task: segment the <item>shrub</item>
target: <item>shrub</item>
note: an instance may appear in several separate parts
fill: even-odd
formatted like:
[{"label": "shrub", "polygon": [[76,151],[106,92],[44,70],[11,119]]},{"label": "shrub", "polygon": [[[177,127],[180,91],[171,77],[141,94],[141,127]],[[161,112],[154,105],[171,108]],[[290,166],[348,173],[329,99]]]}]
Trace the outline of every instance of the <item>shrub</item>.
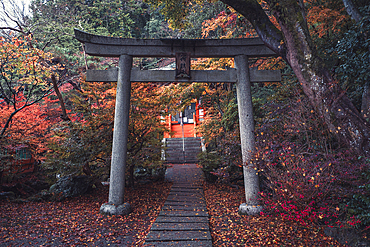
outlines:
[{"label": "shrub", "polygon": [[[348,213],[349,211],[350,216],[357,218],[359,222],[358,222],[360,226],[366,227],[366,229],[370,229],[370,175],[370,171],[368,170],[362,173],[362,177],[364,180],[364,184],[359,186],[358,188],[360,191],[352,196],[352,198],[349,198],[348,202],[342,204],[342,207],[347,207]],[[369,162],[369,160],[366,161]]]},{"label": "shrub", "polygon": [[270,104],[265,106],[269,113],[268,120],[259,126],[256,130],[256,145],[257,149],[254,160],[259,170],[264,188],[261,194],[262,201],[266,204],[265,213],[278,213],[287,219],[297,221],[305,225],[313,223],[331,225],[357,224],[358,220],[357,216],[351,219],[347,215],[347,207],[341,207],[342,203],[352,197],[353,194],[361,193],[364,179],[359,175],[368,169],[364,159],[359,159],[355,152],[341,149],[340,144],[325,126],[323,119],[311,108],[307,98],[298,91],[280,91],[286,94],[283,100],[276,98]]}]

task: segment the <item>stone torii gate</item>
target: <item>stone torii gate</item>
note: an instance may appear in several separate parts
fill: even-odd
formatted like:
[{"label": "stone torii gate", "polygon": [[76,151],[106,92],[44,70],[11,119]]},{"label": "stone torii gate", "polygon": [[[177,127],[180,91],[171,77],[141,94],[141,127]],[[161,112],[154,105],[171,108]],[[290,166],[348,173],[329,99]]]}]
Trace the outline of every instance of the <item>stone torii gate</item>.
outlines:
[{"label": "stone torii gate", "polygon": [[[281,80],[280,71],[262,71],[249,69],[248,57],[258,57],[277,56],[274,52],[267,48],[259,38],[237,39],[216,39],[131,39],[117,38],[94,35],[75,29],[75,38],[85,44],[85,52],[91,56],[112,57],[119,57],[119,67],[109,70],[87,70],[87,81],[104,81],[108,82],[117,81],[112,154],[110,176],[109,201],[101,206],[100,212],[106,214],[128,214],[131,210],[130,204],[124,202],[125,172],[127,149],[130,99],[131,82],[223,82],[236,83],[240,130],[241,145],[246,202],[240,205],[238,213],[253,215],[259,213],[263,208],[258,205],[259,181],[255,168],[250,162],[255,148],[254,125],[251,91],[251,82],[275,82]],[[224,71],[190,71],[190,57],[194,58],[205,57],[230,57],[235,59],[236,69],[231,69]],[[152,70],[141,70],[137,68],[132,68],[132,57],[176,57],[177,67],[176,71]],[[186,62],[181,64],[181,60]]]}]

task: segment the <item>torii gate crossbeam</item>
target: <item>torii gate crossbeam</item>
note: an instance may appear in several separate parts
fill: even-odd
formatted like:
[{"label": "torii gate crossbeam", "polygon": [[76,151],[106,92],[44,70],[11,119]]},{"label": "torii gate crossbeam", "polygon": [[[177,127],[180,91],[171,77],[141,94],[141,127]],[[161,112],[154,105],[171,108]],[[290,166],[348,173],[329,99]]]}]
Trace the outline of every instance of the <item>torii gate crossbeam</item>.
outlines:
[{"label": "torii gate crossbeam", "polygon": [[[259,181],[254,166],[250,162],[255,148],[254,125],[250,82],[280,81],[280,72],[263,72],[249,69],[248,57],[256,57],[277,56],[274,52],[267,48],[259,38],[247,39],[213,40],[200,40],[166,39],[146,40],[115,38],[89,34],[75,29],[75,37],[85,45],[85,52],[90,55],[109,57],[119,57],[119,68],[106,71],[88,71],[87,81],[117,81],[117,87],[111,167],[109,195],[109,201],[101,206],[100,212],[107,214],[128,214],[131,210],[130,204],[124,202],[125,170],[126,163],[131,81],[146,81],[150,82],[177,81],[226,82],[236,82],[243,167],[246,201],[239,208],[239,213],[253,215],[261,212],[262,207],[258,205]],[[236,69],[224,71],[193,71],[191,78],[176,80],[174,71],[141,71],[132,67],[132,57],[175,57],[177,53],[186,53],[193,57],[234,57]]]}]

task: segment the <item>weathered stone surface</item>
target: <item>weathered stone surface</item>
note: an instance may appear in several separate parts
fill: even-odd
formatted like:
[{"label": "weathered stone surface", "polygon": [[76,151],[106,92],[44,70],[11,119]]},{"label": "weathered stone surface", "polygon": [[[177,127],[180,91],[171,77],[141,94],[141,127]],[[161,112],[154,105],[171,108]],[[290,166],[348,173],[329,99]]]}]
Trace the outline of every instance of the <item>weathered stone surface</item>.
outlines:
[{"label": "weathered stone surface", "polygon": [[187,241],[206,240],[211,240],[211,236],[209,231],[150,231],[147,237],[146,238],[146,242],[155,241]]},{"label": "weathered stone surface", "polygon": [[356,229],[346,228],[330,227],[328,227],[324,229],[325,234],[333,238],[339,242],[340,243],[344,245],[356,247],[366,247],[370,246],[370,241],[367,240],[362,238],[359,234]]},{"label": "weathered stone surface", "polygon": [[121,55],[119,59],[119,65],[117,85],[116,96],[115,109],[114,126],[112,148],[109,194],[109,203],[119,205],[124,204],[125,171],[126,167],[127,153],[128,127],[129,121],[130,99],[131,84],[130,79],[130,75],[132,63],[132,56]]},{"label": "weathered stone surface", "polygon": [[166,205],[162,207],[163,212],[164,211],[168,211],[173,210],[173,211],[177,210],[188,211],[205,211],[206,209],[206,207],[205,206],[197,205],[195,207],[194,203],[193,205]]},{"label": "weathered stone surface", "polygon": [[159,216],[156,221],[158,223],[172,222],[175,223],[208,223],[208,218],[206,217],[173,217]]},{"label": "weathered stone surface", "polygon": [[204,200],[200,197],[192,196],[168,196],[167,200],[170,201],[187,202],[198,202],[198,203],[203,201]]},{"label": "weathered stone surface", "polygon": [[56,200],[63,200],[64,198],[73,197],[81,195],[85,193],[91,188],[93,183],[92,182],[89,177],[85,176],[73,176],[69,175],[71,176],[66,176],[61,178],[55,184],[50,187],[49,191],[54,194]]},{"label": "weathered stone surface", "polygon": [[212,243],[209,228],[209,216],[207,210],[202,187],[194,187],[194,184],[201,182],[202,178],[200,171],[194,164],[189,164],[185,165],[175,165],[169,169],[166,178],[174,182],[172,189],[158,217],[152,227],[146,239],[145,246],[212,246]]},{"label": "weathered stone surface", "polygon": [[261,206],[254,206],[248,205],[245,203],[244,203],[239,206],[238,214],[239,213],[241,215],[256,215],[263,211],[263,207]]},{"label": "weathered stone surface", "polygon": [[165,247],[177,246],[176,247],[180,246],[183,247],[212,247],[212,241],[210,240],[200,240],[198,241],[171,241],[161,242],[159,241],[147,242],[143,245],[146,246]]},{"label": "weathered stone surface", "polygon": [[202,184],[198,182],[194,181],[196,182],[188,183],[174,183],[172,187],[172,189],[180,189],[184,188],[193,189],[202,189]]},{"label": "weathered stone surface", "polygon": [[100,211],[100,213],[107,215],[126,215],[133,211],[129,203],[125,203],[117,206],[109,203],[105,203],[101,206]]},{"label": "weathered stone surface", "polygon": [[122,54],[131,55],[137,57],[175,57],[175,54],[181,52],[189,52],[191,57],[233,57],[242,54],[258,57],[267,56],[273,56],[277,54],[266,47],[260,38],[228,39],[150,39],[128,39],[100,36],[91,34],[75,29],[75,37],[81,42],[85,44],[85,50],[87,54],[95,56],[118,57]]},{"label": "weathered stone surface", "polygon": [[[220,70],[191,70],[191,79],[175,79],[175,70],[140,70],[139,68],[133,67],[131,73],[131,82],[171,82],[175,81],[215,83],[219,82],[226,83],[236,83],[236,69],[231,69],[222,71]],[[86,81],[88,81],[117,82],[118,72],[117,67],[112,69],[104,70],[88,70],[86,76]],[[281,75],[279,70],[264,70],[250,69],[251,74],[250,75],[251,82],[281,82]],[[171,161],[175,159],[171,159]]]},{"label": "weathered stone surface", "polygon": [[202,193],[198,191],[190,192],[191,191],[187,192],[173,191],[171,191],[169,195],[170,196],[175,196],[192,197],[197,197],[202,198],[204,197],[203,193]]},{"label": "weathered stone surface", "polygon": [[164,205],[167,206],[178,206],[195,207],[206,207],[206,203],[204,201],[196,202],[187,202],[171,201],[166,201]]},{"label": "weathered stone surface", "polygon": [[[237,70],[237,77],[238,79],[236,84],[239,119],[240,135],[241,146],[243,166],[243,170],[245,190],[246,202],[250,205],[258,205],[259,187],[259,178],[254,166],[250,161],[253,156],[253,153],[255,149],[255,140],[252,97],[251,95],[250,74],[248,62],[248,56],[244,55],[237,55],[234,60]],[[242,214],[248,213],[249,214],[257,214],[262,211],[262,207],[250,207],[241,205],[238,211]]]},{"label": "weathered stone surface", "polygon": [[152,231],[173,230],[182,230],[180,231],[189,230],[193,230],[191,231],[198,230],[209,230],[209,226],[208,223],[154,223],[151,228]]},{"label": "weathered stone surface", "polygon": [[171,191],[171,192],[176,193],[180,192],[185,193],[199,193],[204,194],[203,191],[204,190],[200,187],[188,188],[180,187],[176,187],[172,186]]},{"label": "weathered stone surface", "polygon": [[208,211],[161,211],[159,215],[159,216],[176,217],[207,217],[209,216],[207,212]]}]

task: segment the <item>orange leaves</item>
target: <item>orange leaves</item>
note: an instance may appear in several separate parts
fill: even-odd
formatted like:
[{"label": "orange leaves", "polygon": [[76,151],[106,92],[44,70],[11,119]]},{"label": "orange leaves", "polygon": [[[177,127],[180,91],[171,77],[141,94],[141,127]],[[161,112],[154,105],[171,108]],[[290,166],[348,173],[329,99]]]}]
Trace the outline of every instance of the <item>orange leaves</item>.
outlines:
[{"label": "orange leaves", "polygon": [[[202,31],[202,38],[208,38],[216,35],[213,33],[218,33],[218,38],[224,39],[226,38],[256,37],[257,33],[246,24],[246,20],[237,12],[233,8],[229,7],[224,11],[220,12],[217,17],[209,20],[204,21]],[[241,28],[241,26],[243,30],[237,30]]]},{"label": "orange leaves", "polygon": [[308,1],[311,5],[307,10],[307,20],[309,24],[313,27],[312,31],[320,37],[320,38],[328,34],[328,32],[336,33],[340,31],[347,23],[346,21],[349,16],[345,14],[344,7],[334,6],[330,6],[330,2],[322,2],[321,1],[319,5],[315,0],[310,0],[312,1]]},{"label": "orange leaves", "polygon": [[[43,153],[46,149],[46,140],[48,136],[48,130],[52,124],[57,121],[60,115],[59,111],[55,112],[52,108],[47,107],[47,102],[44,104],[40,103],[36,103],[18,112],[12,119],[12,123],[9,127],[6,133],[6,136],[11,138],[12,142],[19,143],[25,143],[31,147],[36,153]],[[14,112],[14,108],[7,106],[4,104],[0,106],[0,126],[3,127],[11,114]],[[24,99],[23,95],[17,100],[21,101]],[[37,157],[40,159],[41,157]]]},{"label": "orange leaves", "polygon": [[[28,46],[27,40],[30,37],[25,37],[24,39],[18,38],[13,37],[11,41],[9,42],[4,39],[0,40],[0,45],[2,48],[0,51],[0,65],[3,78],[4,77],[8,80],[17,80],[21,82],[26,84],[33,85],[37,83],[41,85],[46,82],[45,79],[51,76],[51,74],[59,67],[50,65],[51,54],[43,52],[42,50]],[[16,75],[16,78],[13,76]]]},{"label": "orange leaves", "polygon": [[198,69],[199,70],[219,70],[227,68],[233,68],[234,66],[234,60],[231,58],[199,58],[194,61],[192,61],[192,69],[194,70]]}]

